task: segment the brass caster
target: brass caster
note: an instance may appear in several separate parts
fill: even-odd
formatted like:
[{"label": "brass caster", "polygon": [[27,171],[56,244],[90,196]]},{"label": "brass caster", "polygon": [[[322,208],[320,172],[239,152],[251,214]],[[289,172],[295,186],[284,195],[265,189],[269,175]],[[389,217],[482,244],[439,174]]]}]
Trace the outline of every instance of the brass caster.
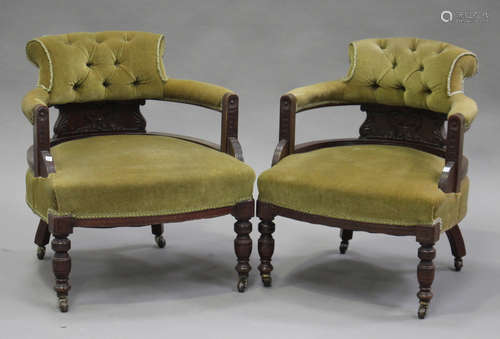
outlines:
[{"label": "brass caster", "polygon": [[160,248],[164,248],[166,244],[166,242],[165,238],[161,235],[157,236],[155,236],[155,241],[158,247]]},{"label": "brass caster", "polygon": [[349,245],[348,241],[342,241],[339,248],[341,254],[345,254],[348,248],[348,243]]},{"label": "brass caster", "polygon": [[264,287],[271,287],[272,283],[272,277],[268,274],[265,274],[261,275],[261,276]]},{"label": "brass caster", "polygon": [[463,259],[461,258],[455,258],[454,264],[456,272],[461,271],[461,270],[463,266]]},{"label": "brass caster", "polygon": [[68,311],[68,298],[66,297],[59,297],[58,302],[60,311],[64,313]]},{"label": "brass caster", "polygon": [[37,257],[39,260],[43,260],[44,259],[46,250],[45,246],[38,246],[37,251]]},{"label": "brass caster", "polygon": [[419,319],[423,319],[427,316],[426,315],[429,305],[430,304],[421,302],[418,311],[418,317]]},{"label": "brass caster", "polygon": [[246,277],[240,277],[238,284],[237,283],[237,288],[240,293],[242,293],[246,290],[248,283],[248,278]]}]

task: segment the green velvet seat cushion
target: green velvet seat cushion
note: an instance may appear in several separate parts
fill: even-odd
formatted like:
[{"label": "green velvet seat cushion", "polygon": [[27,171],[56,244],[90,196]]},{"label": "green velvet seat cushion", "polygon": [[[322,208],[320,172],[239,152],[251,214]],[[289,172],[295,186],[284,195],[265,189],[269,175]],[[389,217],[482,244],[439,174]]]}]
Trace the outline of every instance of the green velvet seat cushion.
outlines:
[{"label": "green velvet seat cushion", "polygon": [[94,218],[166,215],[229,206],[251,198],[255,174],[249,166],[231,156],[194,143],[169,137],[148,135],[115,135],[93,137],[64,142],[51,148],[57,173],[50,174],[48,178],[35,178],[29,169],[27,176],[27,203],[41,218],[46,219],[48,213],[59,215],[69,214],[77,218]]},{"label": "green velvet seat cushion", "polygon": [[447,229],[455,225],[465,216],[468,190],[468,177],[463,181],[461,193],[444,193],[437,187],[444,164],[444,159],[428,153],[409,148],[397,146],[367,145],[356,145],[327,148],[309,152],[290,155],[268,170],[262,173],[258,180],[259,200],[283,207],[307,213],[335,218],[366,222],[406,226],[411,225],[432,225],[440,217],[442,230]]}]

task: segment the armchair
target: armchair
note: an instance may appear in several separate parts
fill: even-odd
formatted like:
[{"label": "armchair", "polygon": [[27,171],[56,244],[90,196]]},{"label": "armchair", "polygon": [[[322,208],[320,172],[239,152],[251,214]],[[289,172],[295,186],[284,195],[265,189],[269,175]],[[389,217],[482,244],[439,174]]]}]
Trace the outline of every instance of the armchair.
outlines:
[{"label": "armchair", "polygon": [[[252,191],[255,174],[249,166],[243,163],[242,149],[238,141],[238,96],[233,92],[220,86],[189,80],[167,78],[163,63],[165,40],[163,35],[143,32],[108,31],[96,33],[76,33],[41,37],[27,43],[27,57],[40,69],[38,86],[26,94],[22,102],[22,110],[33,126],[33,144],[26,153],[29,167],[26,176],[26,202],[40,220],[35,238],[38,259],[44,259],[45,249],[52,235],[53,269],[56,280],[55,286],[60,310],[64,312],[68,310],[69,275],[71,267],[69,235],[78,227],[101,228],[150,225],[158,247],[165,248],[164,223],[214,217],[231,214],[237,219],[234,229],[237,234],[234,244],[238,261],[236,268],[239,275],[238,290],[243,293],[247,284],[251,246],[251,224],[249,220],[254,214]],[[139,110],[147,99],[171,101],[201,106],[221,112],[221,139],[218,145],[199,139],[171,134],[146,132],[146,121]],[[59,111],[52,138],[49,129],[49,106],[56,107]]]},{"label": "armchair", "polygon": [[[281,97],[280,110],[279,142],[275,150],[271,168],[262,173],[258,178],[259,197],[257,203],[257,214],[260,219],[259,230],[261,234],[258,247],[261,260],[259,268],[264,285],[270,287],[274,246],[272,234],[275,230],[274,217],[281,216],[311,223],[339,227],[341,231],[340,253],[345,254],[354,231],[362,231],[401,236],[414,236],[421,246],[418,250],[419,318],[425,318],[432,296],[431,287],[435,272],[433,261],[436,254],[434,245],[445,232],[449,240],[457,272],[462,268],[465,247],[458,223],[465,217],[469,184],[467,175],[468,160],[462,153],[464,133],[470,126],[477,113],[476,103],[463,93],[463,79],[477,72],[477,57],[469,51],[444,42],[411,38],[388,38],[356,41],[349,44],[350,68],[344,79],[316,84],[295,89]],[[366,119],[360,128],[358,138],[322,140],[295,145],[295,118],[297,113],[320,107],[358,104],[366,114]]]}]

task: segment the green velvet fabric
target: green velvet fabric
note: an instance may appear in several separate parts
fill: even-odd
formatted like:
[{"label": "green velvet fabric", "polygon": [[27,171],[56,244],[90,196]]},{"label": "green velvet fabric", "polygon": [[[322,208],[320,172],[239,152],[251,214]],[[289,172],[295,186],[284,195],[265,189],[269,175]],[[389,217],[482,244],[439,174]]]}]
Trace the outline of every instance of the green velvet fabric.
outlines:
[{"label": "green velvet fabric", "polygon": [[163,94],[163,85],[167,80],[163,64],[163,57],[165,44],[163,35],[145,32],[113,31],[93,33],[74,33],[39,37],[27,43],[26,51],[29,59],[40,68],[39,79],[39,87],[46,89],[50,94],[50,104],[62,104],[70,102],[76,102],[149,98],[161,98]]},{"label": "green velvet fabric", "polygon": [[36,87],[30,91],[26,94],[22,101],[22,110],[29,121],[33,124],[33,110],[37,105],[48,106],[49,98],[50,94],[44,89],[40,87]]},{"label": "green velvet fabric", "polygon": [[67,103],[114,100],[152,99],[181,102],[199,105],[220,111],[222,110],[222,98],[225,93],[233,93],[226,88],[196,81],[167,78],[163,61],[165,46],[165,39],[163,35],[145,32],[123,31],[104,31],[106,32],[89,33],[85,32],[46,36],[31,40],[26,47],[27,56],[39,69],[38,86],[27,94],[22,100],[22,111],[33,124],[33,108],[39,103],[47,106]]},{"label": "green velvet fabric", "polygon": [[164,86],[164,95],[161,100],[171,101],[197,105],[220,111],[222,110],[222,101],[224,94],[233,92],[223,87],[198,81],[169,78],[168,82]]},{"label": "green velvet fabric", "polygon": [[414,225],[433,225],[440,217],[443,231],[455,225],[465,216],[469,182],[467,177],[463,182],[461,193],[444,193],[437,186],[444,163],[443,159],[428,153],[401,146],[361,145],[359,146],[345,146],[326,148],[305,153],[294,154],[286,157],[274,166],[261,174],[258,180],[259,200],[303,212],[329,217],[356,221],[405,226]]},{"label": "green velvet fabric", "polygon": [[349,46],[350,66],[347,76],[342,80],[330,81],[298,88],[289,92],[297,97],[297,112],[327,104],[344,103],[374,103],[422,108],[446,114],[462,113],[466,119],[466,126],[469,127],[477,113],[477,104],[463,94],[463,79],[477,73],[477,58],[475,54],[465,49],[444,42],[413,38],[387,38],[385,39],[368,39],[352,42]]},{"label": "green velvet fabric", "polygon": [[233,205],[241,201],[251,199],[255,174],[249,166],[228,155],[191,142],[169,137],[145,135],[116,135],[92,137],[65,142],[51,148],[57,173],[50,174],[48,178],[35,178],[30,170],[26,175],[27,192],[26,201],[36,214],[46,220],[48,213],[59,215],[71,215],[76,218],[130,217],[135,216],[165,215],[196,211]]}]

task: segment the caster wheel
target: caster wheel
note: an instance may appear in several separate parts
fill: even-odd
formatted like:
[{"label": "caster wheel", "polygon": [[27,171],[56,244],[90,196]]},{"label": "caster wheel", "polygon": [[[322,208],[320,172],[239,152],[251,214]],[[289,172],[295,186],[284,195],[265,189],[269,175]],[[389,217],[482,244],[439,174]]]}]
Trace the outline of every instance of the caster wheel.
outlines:
[{"label": "caster wheel", "polygon": [[339,248],[341,254],[345,254],[348,248],[348,242],[346,241],[342,241]]},{"label": "caster wheel", "polygon": [[165,238],[161,235],[155,237],[155,241],[158,247],[160,248],[164,248],[166,244],[166,242]]},{"label": "caster wheel", "polygon": [[64,313],[68,311],[68,301],[67,297],[63,297],[59,298],[59,307],[60,311]]},{"label": "caster wheel", "polygon": [[271,287],[272,283],[272,277],[269,275],[262,275],[262,280],[264,287]]},{"label": "caster wheel", "polygon": [[423,319],[427,316],[426,315],[428,308],[428,304],[420,304],[418,311],[418,317],[419,319]]},{"label": "caster wheel", "polygon": [[237,288],[240,293],[242,293],[246,290],[248,283],[247,277],[241,277],[239,280],[238,285],[237,283]]},{"label": "caster wheel", "polygon": [[46,250],[45,246],[38,246],[37,251],[37,257],[39,260],[43,260],[44,259]]},{"label": "caster wheel", "polygon": [[463,266],[463,262],[462,258],[455,258],[454,264],[456,272],[461,271],[461,270]]}]

